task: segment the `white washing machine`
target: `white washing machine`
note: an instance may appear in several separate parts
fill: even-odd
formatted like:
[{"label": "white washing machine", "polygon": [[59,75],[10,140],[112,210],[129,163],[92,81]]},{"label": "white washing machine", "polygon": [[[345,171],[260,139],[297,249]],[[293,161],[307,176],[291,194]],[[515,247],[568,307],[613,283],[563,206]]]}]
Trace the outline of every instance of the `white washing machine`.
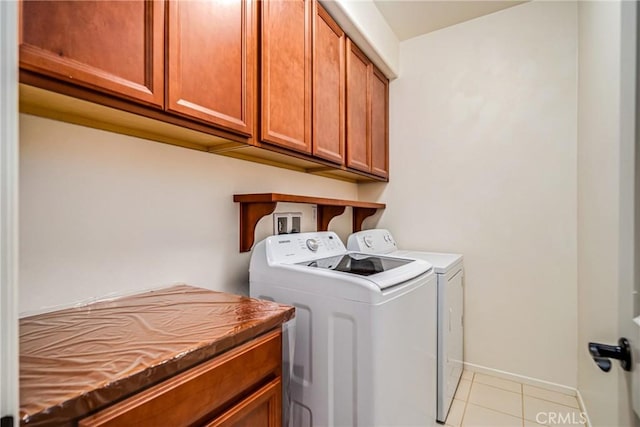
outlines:
[{"label": "white washing machine", "polygon": [[354,233],[348,238],[347,249],[368,253],[391,255],[425,260],[433,265],[437,278],[438,308],[438,330],[437,334],[438,346],[437,369],[437,420],[444,423],[448,413],[462,374],[463,366],[463,279],[464,273],[462,255],[402,250],[398,250],[396,243],[389,231],[382,229],[373,229]]},{"label": "white washing machine", "polygon": [[284,365],[291,368],[290,396],[291,408],[288,425],[297,427],[318,426],[434,426],[436,413],[435,396],[436,370],[436,282],[431,265],[424,261],[395,257],[349,252],[333,231],[272,236],[257,244],[253,250],[250,266],[250,296],[293,305],[296,309],[295,326],[287,331],[295,331],[295,348],[292,355],[284,351]]}]

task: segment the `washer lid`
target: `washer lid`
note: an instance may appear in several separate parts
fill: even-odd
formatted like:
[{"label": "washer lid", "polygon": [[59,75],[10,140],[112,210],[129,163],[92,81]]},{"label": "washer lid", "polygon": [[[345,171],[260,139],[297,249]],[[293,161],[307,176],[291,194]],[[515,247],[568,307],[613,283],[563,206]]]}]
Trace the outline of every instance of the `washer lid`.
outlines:
[{"label": "washer lid", "polygon": [[409,264],[414,261],[409,259],[386,257],[375,255],[360,253],[347,253],[340,255],[298,263],[298,265],[304,265],[309,267],[322,268],[363,276],[368,276],[384,272]]},{"label": "washer lid", "polygon": [[431,265],[423,260],[409,259],[399,257],[349,252],[327,257],[307,260],[289,266],[289,268],[299,269],[300,273],[307,274],[320,275],[332,281],[341,281],[351,283],[369,283],[382,290],[402,284],[419,276],[432,273],[433,269]]}]

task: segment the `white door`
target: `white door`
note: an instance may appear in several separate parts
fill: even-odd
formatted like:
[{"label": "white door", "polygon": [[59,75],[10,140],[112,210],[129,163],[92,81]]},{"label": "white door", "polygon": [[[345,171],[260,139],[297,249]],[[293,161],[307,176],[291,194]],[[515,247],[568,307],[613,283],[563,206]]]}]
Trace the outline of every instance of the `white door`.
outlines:
[{"label": "white door", "polygon": [[637,335],[631,318],[639,314],[635,295],[636,270],[637,242],[640,231],[640,211],[636,207],[640,201],[640,185],[635,185],[638,180],[636,139],[637,121],[636,97],[637,73],[637,2],[617,0],[578,2],[579,45],[578,62],[578,331],[579,338],[578,390],[587,410],[592,426],[631,426],[640,425],[631,405],[631,373],[622,369],[616,360],[594,360],[588,349],[589,341],[616,346],[621,336],[635,341]]},{"label": "white door", "polygon": [[17,25],[18,21],[17,2],[11,1],[0,1],[0,175],[0,415],[3,425],[18,425],[18,389],[17,290],[17,226],[18,192],[17,180],[18,176],[18,113],[17,80],[18,59],[17,52]]}]

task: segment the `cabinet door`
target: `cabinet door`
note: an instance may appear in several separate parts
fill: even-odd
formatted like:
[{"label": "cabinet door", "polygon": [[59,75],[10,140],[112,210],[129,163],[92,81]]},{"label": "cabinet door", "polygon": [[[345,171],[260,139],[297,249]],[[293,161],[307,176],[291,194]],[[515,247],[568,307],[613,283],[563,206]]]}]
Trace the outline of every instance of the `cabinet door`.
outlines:
[{"label": "cabinet door", "polygon": [[191,0],[187,1],[171,1],[169,6],[168,27],[168,110],[189,117],[194,118],[251,136],[255,111],[254,96],[254,76],[257,59],[255,51],[254,4],[252,0]]},{"label": "cabinet door", "polygon": [[[282,347],[281,330],[276,330],[246,343],[138,393],[79,421],[78,427],[170,426],[202,425],[203,420],[212,420],[212,414],[219,414],[229,407],[236,408],[248,400],[247,395],[257,397],[255,390],[262,390],[265,386],[274,382],[279,383],[281,377]],[[273,416],[280,417],[281,409],[279,404],[269,409],[278,412]]]},{"label": "cabinet door", "polygon": [[261,33],[262,37],[261,62],[262,95],[261,106],[261,141],[311,154],[311,0],[272,0],[261,2]]},{"label": "cabinet door", "polygon": [[344,165],[345,81],[345,34],[319,3],[314,2],[313,57],[313,153],[316,156]]},{"label": "cabinet door", "polygon": [[28,1],[21,2],[20,66],[25,69],[109,93],[157,106],[163,106],[164,44],[164,1],[57,1]]},{"label": "cabinet door", "polygon": [[281,399],[282,391],[280,378],[277,379],[268,384],[214,420],[206,424],[207,427],[281,427]]},{"label": "cabinet door", "polygon": [[346,140],[347,166],[359,170],[370,172],[371,168],[371,151],[369,101],[369,83],[371,62],[349,39],[347,39],[346,82],[346,97],[347,101],[346,122]]},{"label": "cabinet door", "polygon": [[372,67],[371,84],[371,168],[371,172],[376,175],[383,177],[388,177],[388,80],[376,67]]}]

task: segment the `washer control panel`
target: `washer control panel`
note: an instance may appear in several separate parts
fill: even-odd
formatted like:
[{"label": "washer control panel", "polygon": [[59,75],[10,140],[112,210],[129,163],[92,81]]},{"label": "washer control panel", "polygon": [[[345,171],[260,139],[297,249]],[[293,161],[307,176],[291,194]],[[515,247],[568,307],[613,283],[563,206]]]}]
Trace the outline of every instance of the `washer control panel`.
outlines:
[{"label": "washer control panel", "polygon": [[357,232],[350,235],[347,244],[348,251],[357,251],[365,253],[370,253],[383,254],[392,252],[398,250],[396,243],[389,231],[385,229],[373,229]]},{"label": "washer control panel", "polygon": [[338,236],[333,232],[313,232],[305,233],[285,234],[268,237],[266,240],[267,252],[267,256],[270,262],[283,263],[294,263],[311,259],[329,257],[335,255],[344,253],[346,248]]}]

